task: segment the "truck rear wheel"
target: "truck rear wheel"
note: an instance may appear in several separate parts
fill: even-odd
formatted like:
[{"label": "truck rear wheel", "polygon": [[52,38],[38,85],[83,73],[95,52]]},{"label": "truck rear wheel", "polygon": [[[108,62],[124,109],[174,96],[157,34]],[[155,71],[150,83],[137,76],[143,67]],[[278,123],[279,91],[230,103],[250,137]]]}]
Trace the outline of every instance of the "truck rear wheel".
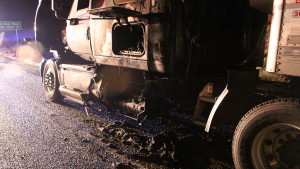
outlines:
[{"label": "truck rear wheel", "polygon": [[53,60],[49,59],[46,63],[44,68],[43,75],[43,82],[44,92],[47,99],[48,100],[52,102],[59,102],[62,100],[62,96],[59,91],[59,84],[57,70],[55,64]]},{"label": "truck rear wheel", "polygon": [[273,169],[296,168],[300,168],[300,106],[297,101],[290,99],[279,99],[275,100],[272,100],[257,106],[248,112],[242,119],[237,126],[234,134],[232,146],[233,160],[236,169]]}]

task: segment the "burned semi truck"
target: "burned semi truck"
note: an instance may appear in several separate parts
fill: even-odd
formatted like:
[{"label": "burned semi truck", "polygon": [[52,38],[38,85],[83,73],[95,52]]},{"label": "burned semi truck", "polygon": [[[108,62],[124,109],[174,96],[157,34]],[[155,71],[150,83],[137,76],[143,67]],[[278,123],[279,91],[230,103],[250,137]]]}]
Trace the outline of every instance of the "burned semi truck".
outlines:
[{"label": "burned semi truck", "polygon": [[[41,71],[44,92],[48,101],[59,102],[64,98],[80,103],[89,108],[92,103],[100,102],[110,107],[117,107],[127,116],[138,121],[159,117],[168,118],[172,116],[187,117],[195,124],[204,126],[207,133],[213,127],[220,127],[230,124],[235,127],[232,146],[233,159],[236,169],[253,168],[257,169],[268,168],[300,168],[300,107],[299,103],[300,89],[300,0],[146,0],[40,0],[35,21],[36,40],[42,43],[45,50],[41,53],[45,58],[41,64]],[[170,115],[170,109],[176,110],[177,114]]]}]

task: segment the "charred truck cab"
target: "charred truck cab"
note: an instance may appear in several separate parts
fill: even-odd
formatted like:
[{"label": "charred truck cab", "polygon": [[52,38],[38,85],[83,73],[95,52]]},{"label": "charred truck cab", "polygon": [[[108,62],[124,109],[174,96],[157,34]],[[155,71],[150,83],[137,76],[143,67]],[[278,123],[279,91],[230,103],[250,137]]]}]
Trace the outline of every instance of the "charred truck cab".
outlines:
[{"label": "charred truck cab", "polygon": [[36,32],[36,39],[44,45],[45,51],[43,55],[45,59],[41,66],[41,71],[46,98],[51,101],[58,102],[65,98],[83,104],[88,107],[94,102],[101,102],[109,106],[117,107],[124,111],[124,115],[139,121],[157,117],[170,118],[169,108],[176,109],[177,114],[189,114],[192,123],[204,126],[207,132],[213,127],[221,127],[229,123],[236,126],[233,137],[232,150],[235,167],[239,169],[250,168],[260,169],[265,168],[299,168],[300,130],[300,109],[299,105],[300,87],[300,0],[294,0],[180,0],[39,0],[35,24]]}]

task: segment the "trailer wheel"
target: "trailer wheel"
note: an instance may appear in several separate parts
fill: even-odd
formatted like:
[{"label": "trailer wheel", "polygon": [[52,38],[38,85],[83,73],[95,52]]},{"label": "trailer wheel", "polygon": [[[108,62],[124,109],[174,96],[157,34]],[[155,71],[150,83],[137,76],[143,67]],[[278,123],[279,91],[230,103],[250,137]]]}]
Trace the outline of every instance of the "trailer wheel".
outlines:
[{"label": "trailer wheel", "polygon": [[52,102],[59,102],[62,100],[62,96],[60,92],[59,91],[59,85],[58,76],[55,64],[53,60],[49,59],[46,63],[44,68],[43,75],[43,80],[44,92],[47,99],[48,100]]},{"label": "trailer wheel", "polygon": [[275,100],[272,100],[257,106],[248,112],[242,119],[237,126],[234,134],[232,146],[233,160],[236,169],[277,169],[296,168],[300,168],[300,106],[298,101],[290,99],[279,99]]}]

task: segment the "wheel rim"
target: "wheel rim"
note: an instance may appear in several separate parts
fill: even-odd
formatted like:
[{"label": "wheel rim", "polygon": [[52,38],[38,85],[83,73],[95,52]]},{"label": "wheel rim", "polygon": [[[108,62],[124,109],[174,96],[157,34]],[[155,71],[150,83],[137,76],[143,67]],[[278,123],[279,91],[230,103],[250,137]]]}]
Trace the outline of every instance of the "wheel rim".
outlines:
[{"label": "wheel rim", "polygon": [[55,76],[53,70],[50,68],[48,68],[45,74],[44,79],[44,84],[45,88],[48,93],[54,93],[55,87]]},{"label": "wheel rim", "polygon": [[254,168],[259,169],[265,169],[269,168],[273,169],[298,168],[300,167],[300,129],[296,126],[285,123],[278,123],[267,127],[262,130],[255,136],[251,149],[251,157]]}]

